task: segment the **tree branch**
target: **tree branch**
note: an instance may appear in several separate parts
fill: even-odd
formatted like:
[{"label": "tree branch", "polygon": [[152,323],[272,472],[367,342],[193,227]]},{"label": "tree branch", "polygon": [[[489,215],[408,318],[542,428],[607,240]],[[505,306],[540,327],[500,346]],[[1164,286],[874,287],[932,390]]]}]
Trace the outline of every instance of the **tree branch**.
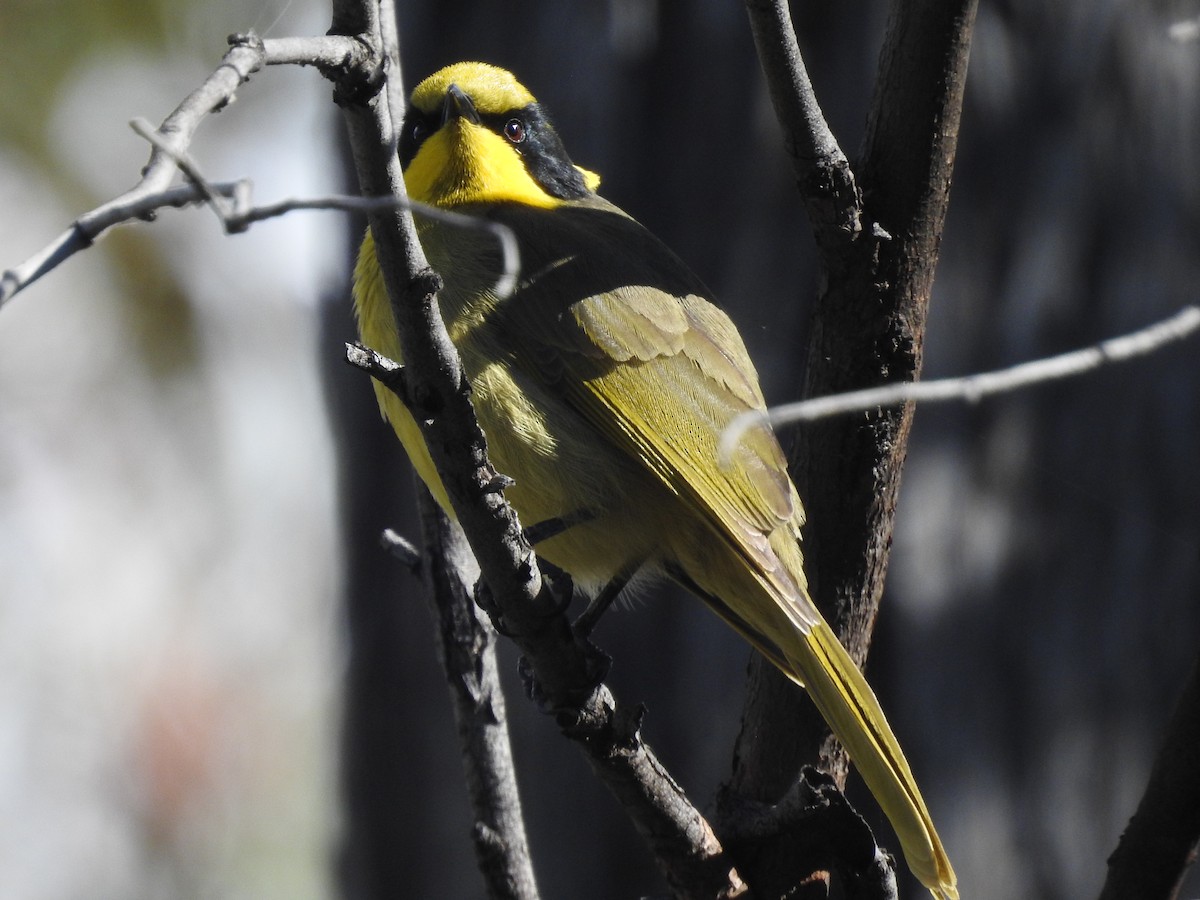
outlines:
[{"label": "tree branch", "polygon": [[133,221],[152,219],[156,211],[165,207],[180,207],[217,198],[233,199],[249,188],[242,183],[211,185],[212,196],[207,196],[200,186],[170,187],[195,132],[208,115],[221,110],[234,100],[237,89],[264,65],[296,63],[305,55],[308,63],[329,71],[341,71],[363,59],[363,45],[354,39],[337,37],[269,39],[264,41],[252,34],[231,36],[231,47],[215,70],[153,131],[140,132],[155,145],[137,183],[126,192],[77,218],[67,230],[34,256],[0,276],[0,309],[18,293],[83,249],[88,248],[113,226]]},{"label": "tree branch", "polygon": [[796,36],[787,0],[745,0],[758,56],[765,75],[773,106],[783,134],[785,150],[791,158],[796,181],[819,246],[831,247],[855,238],[861,230],[861,198],[848,160],[827,124],[809,79]]},{"label": "tree branch", "polygon": [[[722,790],[717,799],[724,840],[755,875],[753,885],[757,897],[793,897],[797,879],[808,873],[839,872],[846,900],[898,900],[893,859],[878,847],[870,827],[828,775],[806,765],[788,793],[776,804],[763,804]],[[788,859],[788,866],[774,866],[774,859]]]},{"label": "tree branch", "polygon": [[[607,667],[607,660],[594,645],[576,638],[556,598],[554,611],[530,611],[492,587],[480,601],[524,653],[523,668],[531,694],[547,712],[553,713],[564,733],[583,748],[596,774],[616,796],[653,852],[655,859],[675,893],[680,897],[715,898],[742,896],[743,885],[712,829],[640,737],[641,707],[630,710],[618,704],[608,687],[598,681]],[[412,368],[399,365],[360,345],[347,345],[347,361],[381,381],[409,403]],[[579,657],[586,668],[581,674]]]},{"label": "tree branch", "polygon": [[496,633],[491,624],[482,620],[472,595],[479,570],[460,529],[438,508],[426,490],[419,493],[423,540],[428,564],[421,567],[427,589],[425,593],[435,625],[439,658],[446,674],[474,819],[472,835],[477,862],[492,900],[535,900],[539,896],[523,819],[496,656]]},{"label": "tree branch", "polygon": [[[894,0],[884,39],[863,160],[852,177],[845,173],[805,77],[784,1],[747,0],[763,64],[817,240],[822,277],[813,315],[804,397],[825,396],[891,382],[916,380],[920,367],[925,318],[948,196],[975,0]],[[861,666],[867,652],[886,571],[900,475],[913,411],[908,405],[862,417],[825,420],[800,433],[792,454],[795,479],[809,518],[803,543],[810,591],[845,647]],[[849,762],[814,707],[762,659],[753,660],[729,789],[741,796],[772,803],[785,793],[806,759],[844,783]],[[785,66],[762,48],[787,47]],[[836,174],[836,189],[824,189],[820,174]],[[825,208],[846,210],[832,217],[821,214]]]},{"label": "tree branch", "polygon": [[[890,382],[917,380],[921,369],[926,318],[947,206],[976,0],[894,0],[883,45],[859,178],[869,230],[837,256],[825,253],[829,289],[818,298],[804,396],[818,396]],[[799,487],[813,522],[805,537],[808,572],[816,601],[828,614],[840,640],[860,665],[865,661],[886,575],[901,472],[914,410],[909,404],[860,419],[827,420],[799,434],[795,449]],[[849,762],[812,706],[808,708],[805,747],[823,733],[822,752],[838,782],[843,784]]]},{"label": "tree branch", "polygon": [[732,420],[723,433],[717,449],[723,464],[730,458],[742,436],[752,427],[765,423],[775,428],[852,412],[862,412],[909,402],[927,403],[959,401],[975,404],[985,398],[1057,380],[1083,375],[1109,364],[1124,362],[1148,355],[1200,332],[1200,306],[1187,306],[1168,318],[1126,335],[1109,339],[1090,347],[993,371],[931,381],[904,382],[824,397],[819,397],[773,407],[765,413],[755,411],[740,414]]},{"label": "tree branch", "polygon": [[[244,230],[250,223],[298,209],[366,210],[376,231],[377,249],[390,286],[407,285],[407,290],[393,297],[398,320],[435,337],[433,344],[405,346],[406,359],[426,362],[413,369],[435,373],[433,379],[414,378],[413,395],[433,424],[436,446],[451,447],[470,462],[460,480],[443,474],[478,550],[497,601],[494,606],[531,662],[544,705],[558,714],[565,731],[585,747],[598,774],[623,801],[675,890],[689,896],[734,896],[742,886],[710,828],[640,739],[636,726],[641,712],[625,713],[599,679],[608,661],[593,645],[576,640],[554,594],[543,585],[532,552],[521,538],[519,524],[499,495],[505,480],[487,464],[485,444],[472,417],[461,370],[436,311],[436,276],[429,271],[415,237],[394,145],[391,113],[397,101],[379,103],[383,86],[402,98],[397,78],[385,79],[385,71],[399,76],[398,61],[382,52],[380,7],[370,2],[340,0],[334,4],[334,31],[324,38],[282,38],[263,41],[252,35],[231,37],[232,47],[218,67],[157,129],[135,126],[155,147],[139,181],[129,191],[77,219],[70,229],[31,259],[4,274],[0,289],[0,305],[119,223],[151,218],[158,209],[207,201],[230,232]],[[285,200],[260,208],[250,204],[250,182],[208,183],[185,151],[203,118],[228,104],[241,84],[265,64],[314,65],[335,82],[335,98],[344,108],[366,198],[331,197]],[[508,230],[445,211],[424,208],[419,211],[462,226],[492,229],[506,256],[505,274],[496,287],[498,293],[510,292],[517,273],[516,244]],[[168,186],[178,169],[186,174],[188,185]]]},{"label": "tree branch", "polygon": [[1200,844],[1200,723],[1200,660],[1199,656],[1173,714],[1162,746],[1155,761],[1146,790],[1139,805],[1108,862],[1108,875],[1099,900],[1119,900],[1132,897],[1169,899],[1176,897],[1187,871],[1195,861]]},{"label": "tree branch", "polygon": [[[583,747],[595,771],[620,800],[651,849],[672,890],[681,897],[733,897],[742,893],[744,887],[709,826],[640,738],[641,711],[621,708],[601,680],[608,661],[597,648],[573,634],[559,601],[541,575],[535,557],[502,493],[506,481],[487,460],[486,443],[473,414],[461,363],[441,321],[435,293],[440,284],[421,252],[410,217],[401,210],[369,215],[381,268],[389,291],[406,365],[403,394],[421,427],[438,472],[481,569],[488,590],[482,599],[497,625],[512,637],[525,655],[532,689],[543,707],[555,714],[564,732]],[[404,197],[404,186],[395,149],[395,129],[400,113],[385,91],[343,105],[361,187],[369,195],[391,192]],[[373,42],[384,40],[374,4],[344,1],[335,5],[335,27],[354,25]],[[399,73],[396,47],[377,45],[392,77]]]},{"label": "tree branch", "polygon": [[[389,4],[335,3],[333,29],[352,27],[373,51],[368,57],[377,73],[325,73],[335,78],[335,96],[340,97],[362,193],[398,197],[393,207],[368,212],[406,359],[412,364],[412,377],[402,379],[403,397],[419,406],[431,440],[440,442],[435,458],[467,531],[483,532],[499,544],[494,532],[520,529],[492,486],[497,478],[487,462],[483,440],[471,411],[459,362],[439,317],[436,301],[437,277],[429,268],[415,233],[396,154],[394,113],[386,92],[358,90],[362,85],[384,86],[384,70],[399,78],[395,47],[383,44],[380,15],[395,15]],[[489,631],[477,619],[469,587],[476,579],[475,565],[454,528],[439,512],[424,510],[426,592],[440,636],[439,651],[451,693],[474,818],[472,836],[478,863],[491,898],[534,898],[538,897],[512,764],[507,728]],[[479,558],[487,560],[488,575],[516,559],[502,550]],[[395,384],[402,374],[398,366],[379,360],[377,373],[385,383]],[[532,583],[521,599],[533,599],[543,592],[534,566]],[[512,542],[503,549],[520,553]]]},{"label": "tree branch", "polygon": [[[0,275],[0,308],[15,295],[83,249],[90,247],[109,228],[133,222],[153,220],[159,210],[206,203],[219,219],[227,234],[246,232],[252,224],[300,210],[332,210],[364,213],[401,207],[457,227],[490,231],[500,244],[502,257],[501,274],[493,290],[502,298],[513,291],[520,260],[515,238],[508,226],[387,195],[375,197],[336,195],[308,198],[288,198],[265,205],[254,205],[250,179],[216,183],[207,180],[180,140],[171,141],[142,118],[131,120],[130,127],[153,146],[159,160],[167,160],[184,175],[188,183],[159,190],[152,187],[161,182],[160,162],[151,162],[142,180],[133,189],[77,218],[70,229],[25,261]],[[277,41],[285,45],[286,53],[267,52],[268,65],[284,59],[339,72],[319,57],[305,60],[299,56],[308,39],[284,38],[272,40],[267,51]],[[330,52],[326,43],[314,38],[313,50]],[[331,47],[347,47],[346,41],[332,41]]]}]

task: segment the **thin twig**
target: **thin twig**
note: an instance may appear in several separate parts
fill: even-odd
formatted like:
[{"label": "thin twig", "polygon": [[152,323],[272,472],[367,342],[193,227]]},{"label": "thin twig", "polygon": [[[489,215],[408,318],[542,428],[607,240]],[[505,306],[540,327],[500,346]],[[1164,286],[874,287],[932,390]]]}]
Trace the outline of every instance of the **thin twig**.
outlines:
[{"label": "thin twig", "polygon": [[[492,467],[470,403],[461,362],[441,320],[435,293],[440,283],[404,237],[410,233],[404,216],[375,215],[371,222],[380,266],[387,284],[405,362],[407,390],[435,465],[480,565],[486,587],[478,601],[523,652],[530,691],[586,753],[596,773],[618,798],[650,847],[671,888],[678,896],[729,897],[743,891],[743,883],[706,820],[669,775],[639,734],[641,709],[620,706],[602,680],[608,660],[598,649],[575,634],[563,612],[561,599],[549,589],[517,520],[497,489],[505,482]],[[388,97],[375,95],[361,104],[344,107],[354,156],[363,193],[403,192],[393,141],[394,129]],[[342,26],[362,28],[369,12],[343,0]],[[380,50],[381,58],[394,58],[394,49]]]},{"label": "thin twig", "polygon": [[419,549],[405,537],[389,527],[380,534],[380,545],[414,574],[420,574],[422,566],[422,555]]},{"label": "thin twig", "polygon": [[406,209],[422,217],[464,229],[485,231],[496,237],[501,249],[501,273],[492,289],[498,298],[504,299],[514,291],[520,266],[519,249],[514,232],[506,225],[396,196],[364,197],[337,195],[305,199],[293,198],[258,207],[250,205],[249,180],[238,182],[230,205],[203,176],[197,163],[188,154],[166,145],[145,119],[134,119],[131,124],[135,131],[175,160],[181,172],[201,193],[229,233],[243,233],[253,223],[299,210],[332,210],[369,212],[387,209]]},{"label": "thin twig", "polygon": [[[354,38],[333,36],[261,40],[252,34],[231,36],[231,47],[215,70],[172,111],[154,133],[154,147],[137,183],[126,192],[77,218],[65,232],[26,261],[0,274],[0,309],[17,294],[80,251],[88,248],[111,227],[133,221],[150,219],[159,208],[187,206],[205,199],[196,185],[183,189],[170,187],[179,167],[178,160],[188,147],[197,128],[209,114],[221,110],[234,100],[237,89],[264,65],[295,63],[306,54],[309,62],[324,69],[343,70],[367,55],[362,42]],[[214,197],[234,199],[243,182],[208,185]]]},{"label": "thin twig", "polygon": [[765,413],[755,412],[744,413],[734,418],[724,431],[718,449],[723,466],[728,463],[739,441],[750,428],[766,423],[776,427],[847,413],[867,411],[912,401],[926,403],[956,401],[975,403],[986,397],[1060,379],[1082,375],[1108,364],[1123,362],[1150,354],[1171,343],[1185,339],[1200,331],[1200,306],[1187,306],[1168,318],[1132,333],[1104,341],[1091,347],[998,370],[959,377],[920,382],[905,382],[791,403],[772,408]]},{"label": "thin twig", "polygon": [[473,818],[471,833],[477,861],[492,900],[540,900],[527,838],[510,739],[496,647],[497,633],[473,600],[473,589],[480,572],[460,528],[441,511],[427,491],[421,491],[419,500],[423,542],[430,564],[422,568],[426,597],[434,622],[438,653],[449,688]]},{"label": "thin twig", "polygon": [[[78,218],[66,232],[30,259],[0,276],[0,308],[14,296],[77,252],[91,246],[104,232],[115,225],[137,219],[146,219],[163,204],[154,205],[154,199],[163,197],[175,175],[177,164],[162,150],[156,146],[136,185],[128,191]],[[247,40],[236,44],[226,53],[221,63],[164,121],[158,130],[166,145],[177,149],[186,147],[199,124],[208,114],[224,107],[232,100],[238,87],[264,64],[263,42]],[[194,201],[177,199],[176,205]]]},{"label": "thin twig", "polygon": [[[0,309],[17,294],[66,261],[75,254],[92,246],[101,233],[118,224],[152,220],[158,211],[165,208],[181,208],[205,201],[204,195],[195,185],[187,184],[152,192],[130,191],[79,217],[68,229],[23,262],[4,271],[0,279]],[[223,197],[233,197],[240,188],[241,182],[222,182],[209,184],[210,190]]]},{"label": "thin twig", "polygon": [[208,205],[226,226],[226,231],[230,230],[226,210],[227,198],[216,193],[200,171],[199,166],[186,151],[183,147],[172,146],[147,120],[136,116],[129,124],[133,131],[147,141],[157,150],[173,161],[175,165],[188,181],[196,187]]},{"label": "thin twig", "polygon": [[784,135],[785,148],[792,160],[794,174],[818,243],[851,239],[861,230],[861,198],[848,160],[838,143],[823,114],[811,83],[797,40],[788,0],[744,0],[761,67],[766,77],[772,103]]},{"label": "thin twig", "polygon": [[1156,756],[1146,789],[1135,812],[1108,861],[1108,873],[1099,900],[1118,900],[1131,897],[1156,898],[1175,898],[1200,849],[1200,780],[1196,777],[1200,762],[1200,658],[1197,658],[1172,715],[1163,743]]},{"label": "thin twig", "polygon": [[0,308],[15,295],[83,249],[89,248],[102,233],[117,225],[152,220],[158,210],[206,203],[215,213],[228,234],[242,233],[255,223],[302,210],[330,210],[365,213],[386,209],[405,208],[420,216],[456,227],[486,231],[495,237],[501,249],[501,273],[492,290],[502,300],[514,291],[521,262],[516,238],[509,226],[390,195],[377,197],[330,195],[308,198],[290,198],[259,206],[252,205],[252,185],[248,178],[232,182],[211,182],[203,175],[198,164],[177,141],[170,142],[144,118],[134,118],[129,127],[153,145],[155,152],[175,165],[189,183],[149,193],[139,186],[79,217],[73,226],[24,262],[4,272],[0,284]]}]

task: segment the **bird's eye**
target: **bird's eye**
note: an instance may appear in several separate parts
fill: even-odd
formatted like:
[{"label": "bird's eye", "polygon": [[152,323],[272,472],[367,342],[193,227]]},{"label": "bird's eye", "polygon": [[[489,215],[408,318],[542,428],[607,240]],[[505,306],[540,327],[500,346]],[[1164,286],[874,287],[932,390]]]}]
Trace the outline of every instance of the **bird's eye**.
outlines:
[{"label": "bird's eye", "polygon": [[427,135],[428,130],[426,124],[421,121],[415,121],[410,127],[410,138],[415,143],[420,143]]},{"label": "bird's eye", "polygon": [[507,121],[504,126],[503,132],[505,137],[511,142],[515,144],[523,142],[526,137],[526,129],[524,123],[519,119],[514,118]]}]

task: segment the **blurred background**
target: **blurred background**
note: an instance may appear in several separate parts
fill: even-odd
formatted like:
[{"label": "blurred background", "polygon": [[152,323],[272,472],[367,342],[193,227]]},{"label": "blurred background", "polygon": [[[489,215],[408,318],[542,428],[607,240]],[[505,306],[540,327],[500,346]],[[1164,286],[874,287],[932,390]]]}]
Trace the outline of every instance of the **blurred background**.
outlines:
[{"label": "blurred background", "polygon": [[[347,273],[362,224],[329,214],[293,215],[226,238],[209,212],[193,209],[120,230],[44,279],[0,313],[0,897],[482,897],[453,727],[417,582],[376,548],[385,526],[415,535],[411,478],[361,376],[342,364],[342,342],[353,337]],[[1099,891],[1109,854],[1137,802],[1177,691],[1196,659],[1200,620],[1200,351],[1194,339],[1143,361],[978,405],[919,409],[901,497],[891,574],[869,672],[918,775],[964,886],[971,898],[1086,897]],[[1200,44],[1175,24],[1198,21],[1200,4],[1013,0],[980,6],[953,194],[930,318],[926,377],[965,374],[1068,350],[1157,321],[1200,296]],[[603,192],[663,237],[705,278],[739,323],[773,402],[795,398],[803,365],[815,261],[739,3],[713,0],[500,3],[412,0],[400,5],[407,84],[446,63],[473,56],[511,68],[551,110],[576,162],[603,173]],[[74,216],[132,185],[148,151],[124,123],[136,115],[158,122],[218,63],[227,33],[321,34],[329,11],[316,0],[188,3],[178,0],[7,0],[0,9],[0,268],[16,264],[49,242]],[[649,706],[645,735],[702,807],[728,772],[748,649],[695,602],[667,593],[608,615],[598,631],[619,697]],[[584,759],[520,695],[511,648],[502,647],[518,770],[544,896],[612,899],[665,892],[622,812],[593,780]],[[211,179],[253,178],[259,201],[348,189],[341,122],[317,73],[300,69],[259,72],[230,108],[205,124],[191,151]],[[851,156],[861,142],[886,5],[826,2],[795,9],[808,66],[833,129]]]}]

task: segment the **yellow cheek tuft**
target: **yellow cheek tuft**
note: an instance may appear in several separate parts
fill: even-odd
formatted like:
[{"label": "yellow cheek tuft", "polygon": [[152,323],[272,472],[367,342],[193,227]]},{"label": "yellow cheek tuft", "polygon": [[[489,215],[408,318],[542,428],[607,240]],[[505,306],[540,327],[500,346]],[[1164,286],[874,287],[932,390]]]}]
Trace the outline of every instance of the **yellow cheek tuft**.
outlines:
[{"label": "yellow cheek tuft", "polygon": [[514,202],[546,208],[557,206],[561,201],[548,194],[528,173],[520,156],[502,137],[482,126],[459,119],[446,124],[426,140],[406,170],[405,179],[409,193],[416,200],[440,207],[449,207],[477,203]]},{"label": "yellow cheek tuft", "polygon": [[595,193],[599,188],[601,181],[601,176],[595,172],[576,165],[575,168],[582,176],[587,190]]}]

